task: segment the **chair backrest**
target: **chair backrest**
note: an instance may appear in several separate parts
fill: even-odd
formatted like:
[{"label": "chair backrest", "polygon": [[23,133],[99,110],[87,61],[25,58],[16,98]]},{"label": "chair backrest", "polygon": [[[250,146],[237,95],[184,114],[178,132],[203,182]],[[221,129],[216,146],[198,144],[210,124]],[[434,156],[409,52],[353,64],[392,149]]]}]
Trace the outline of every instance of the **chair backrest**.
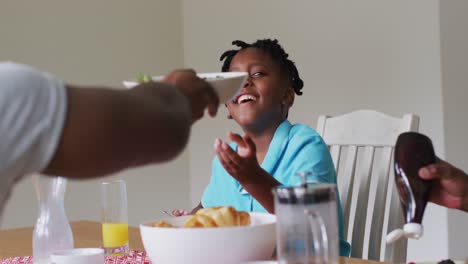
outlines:
[{"label": "chair backrest", "polygon": [[393,159],[393,151],[396,140],[400,133],[408,131],[418,131],[420,118],[412,114],[406,114],[401,118],[396,118],[371,110],[361,110],[334,117],[319,116],[317,130],[329,147],[337,173],[338,188],[344,215],[344,235],[346,240],[351,243],[351,257],[380,261],[397,262],[406,262],[407,241],[402,239],[390,245],[385,244],[385,235],[395,228],[401,228],[404,222],[397,191],[394,182]]}]

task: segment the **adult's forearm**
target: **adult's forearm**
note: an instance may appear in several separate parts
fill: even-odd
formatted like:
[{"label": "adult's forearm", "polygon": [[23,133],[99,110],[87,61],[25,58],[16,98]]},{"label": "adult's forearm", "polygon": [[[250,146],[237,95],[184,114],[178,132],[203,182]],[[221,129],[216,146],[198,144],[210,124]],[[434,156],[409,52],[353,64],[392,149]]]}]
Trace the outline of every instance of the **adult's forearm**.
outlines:
[{"label": "adult's forearm", "polygon": [[185,148],[190,132],[190,124],[191,114],[187,99],[176,89],[164,84],[153,83],[144,87],[139,87],[129,90],[114,90],[102,88],[85,88],[67,87],[68,105],[66,120],[59,146],[54,157],[44,172],[49,174],[80,178],[93,177],[112,173],[125,168],[156,162],[166,161],[175,157]]}]

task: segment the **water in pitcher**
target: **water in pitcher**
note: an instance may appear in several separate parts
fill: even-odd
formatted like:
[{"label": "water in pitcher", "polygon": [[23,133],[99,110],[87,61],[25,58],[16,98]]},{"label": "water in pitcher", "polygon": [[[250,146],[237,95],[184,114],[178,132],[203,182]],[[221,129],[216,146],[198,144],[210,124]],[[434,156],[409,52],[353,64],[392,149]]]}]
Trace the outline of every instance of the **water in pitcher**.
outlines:
[{"label": "water in pitcher", "polygon": [[38,176],[34,175],[33,179],[39,204],[39,211],[38,216],[33,233],[33,260],[35,264],[50,263],[50,254],[56,251],[73,249],[73,236],[71,228],[64,209],[64,199],[67,180],[61,177]]}]

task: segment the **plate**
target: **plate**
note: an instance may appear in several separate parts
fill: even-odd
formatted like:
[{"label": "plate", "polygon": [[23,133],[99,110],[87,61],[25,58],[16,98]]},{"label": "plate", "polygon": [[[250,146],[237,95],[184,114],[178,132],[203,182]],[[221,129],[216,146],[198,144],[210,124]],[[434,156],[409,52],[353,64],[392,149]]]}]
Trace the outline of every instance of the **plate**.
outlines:
[{"label": "plate", "polygon": [[101,264],[105,262],[105,254],[104,249],[100,248],[73,248],[75,249],[64,250],[55,252],[51,254],[50,258],[52,263],[61,264],[75,264],[80,263],[97,264]]},{"label": "plate", "polygon": [[[219,97],[221,103],[226,103],[234,99],[237,94],[239,93],[245,82],[247,78],[248,74],[245,72],[217,72],[213,73],[200,73],[196,75],[205,80],[211,84],[217,93]],[[139,84],[136,80],[130,80],[128,81],[123,81],[124,86],[127,88],[131,88]],[[153,76],[152,80],[156,82],[162,80],[165,76]]]}]

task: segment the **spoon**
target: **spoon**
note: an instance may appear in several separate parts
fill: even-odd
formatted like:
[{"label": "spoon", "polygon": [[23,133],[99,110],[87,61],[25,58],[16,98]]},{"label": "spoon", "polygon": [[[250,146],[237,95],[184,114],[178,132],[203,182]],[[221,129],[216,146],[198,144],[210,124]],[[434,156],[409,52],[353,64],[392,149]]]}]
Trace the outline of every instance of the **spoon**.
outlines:
[{"label": "spoon", "polygon": [[163,213],[169,216],[174,217],[176,216],[171,213],[165,210],[162,210]]}]

